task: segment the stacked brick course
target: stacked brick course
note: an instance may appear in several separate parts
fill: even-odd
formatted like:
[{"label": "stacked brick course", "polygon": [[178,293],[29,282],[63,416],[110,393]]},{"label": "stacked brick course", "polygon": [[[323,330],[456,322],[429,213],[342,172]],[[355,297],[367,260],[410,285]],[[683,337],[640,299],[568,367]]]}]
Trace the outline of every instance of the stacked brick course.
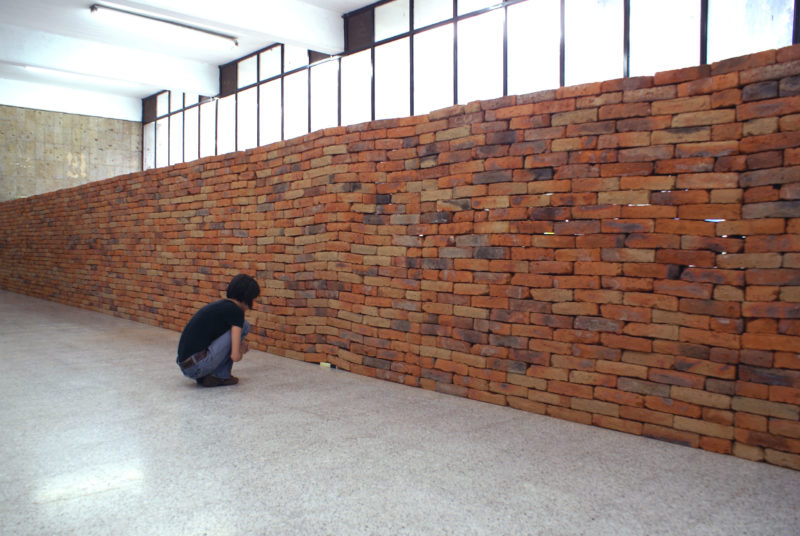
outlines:
[{"label": "stacked brick course", "polygon": [[650,76],[615,80],[453,107],[422,116],[331,129],[253,150],[125,176],[0,205],[0,287],[178,330],[198,306],[219,296],[231,274],[256,273],[265,292],[253,315],[255,347],[302,361],[327,361],[352,372],[800,470],[800,46]]}]

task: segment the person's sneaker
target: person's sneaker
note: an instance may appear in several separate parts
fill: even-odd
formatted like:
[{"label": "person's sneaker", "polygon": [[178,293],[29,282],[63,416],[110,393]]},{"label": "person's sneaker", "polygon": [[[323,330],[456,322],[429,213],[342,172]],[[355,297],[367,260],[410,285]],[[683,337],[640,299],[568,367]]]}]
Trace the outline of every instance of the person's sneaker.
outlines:
[{"label": "person's sneaker", "polygon": [[211,375],[209,375],[197,380],[198,384],[207,387],[228,386],[237,384],[239,380],[234,376],[227,378],[221,378]]}]

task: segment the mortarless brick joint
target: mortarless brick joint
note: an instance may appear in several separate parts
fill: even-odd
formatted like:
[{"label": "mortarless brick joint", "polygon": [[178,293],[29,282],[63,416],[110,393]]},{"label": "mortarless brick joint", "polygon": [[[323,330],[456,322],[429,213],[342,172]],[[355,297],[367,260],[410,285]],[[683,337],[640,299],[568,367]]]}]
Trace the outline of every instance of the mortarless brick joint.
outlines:
[{"label": "mortarless brick joint", "polygon": [[452,107],[426,115],[329,129],[256,149],[148,171],[0,204],[0,288],[178,330],[198,306],[218,297],[231,275],[244,271],[258,276],[264,292],[252,316],[256,348],[299,360],[328,361],[347,371],[454,395],[765,462],[800,469],[800,95],[800,45],[646,77],[609,81]]}]

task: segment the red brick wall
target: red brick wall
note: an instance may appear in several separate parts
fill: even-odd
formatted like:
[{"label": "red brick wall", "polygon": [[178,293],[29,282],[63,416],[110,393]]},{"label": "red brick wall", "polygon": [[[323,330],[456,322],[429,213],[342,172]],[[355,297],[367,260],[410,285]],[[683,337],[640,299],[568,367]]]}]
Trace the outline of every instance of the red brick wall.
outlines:
[{"label": "red brick wall", "polygon": [[256,348],[297,359],[329,362],[352,372],[607,428],[800,469],[800,46],[646,77],[609,81],[453,107],[429,115],[331,129],[259,149],[131,175],[0,205],[0,287],[178,330],[198,306],[220,296],[228,279],[238,271],[257,275],[264,293],[253,315]]}]

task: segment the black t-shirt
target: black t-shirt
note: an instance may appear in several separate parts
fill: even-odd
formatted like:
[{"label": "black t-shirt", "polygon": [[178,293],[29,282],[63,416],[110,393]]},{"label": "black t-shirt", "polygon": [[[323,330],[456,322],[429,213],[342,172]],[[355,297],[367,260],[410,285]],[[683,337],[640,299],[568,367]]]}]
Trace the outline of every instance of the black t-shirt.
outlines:
[{"label": "black t-shirt", "polygon": [[244,311],[232,301],[225,299],[212,303],[201,308],[190,320],[181,334],[178,347],[178,361],[183,360],[194,354],[207,348],[216,339],[232,328],[232,326],[243,327],[244,323]]}]

